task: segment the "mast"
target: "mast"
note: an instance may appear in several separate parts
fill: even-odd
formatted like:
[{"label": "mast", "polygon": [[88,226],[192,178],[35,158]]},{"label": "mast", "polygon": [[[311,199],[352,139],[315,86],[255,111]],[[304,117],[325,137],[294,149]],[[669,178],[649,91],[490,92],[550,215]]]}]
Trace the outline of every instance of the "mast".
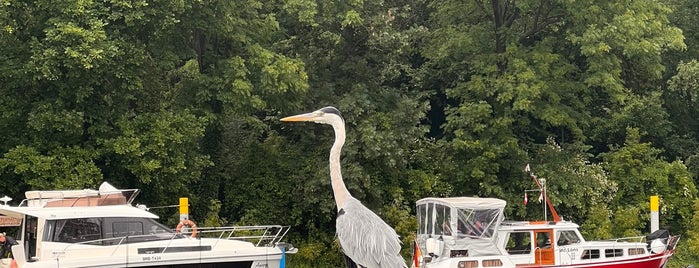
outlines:
[{"label": "mast", "polygon": [[546,193],[545,178],[538,179],[536,175],[532,172],[531,171],[528,163],[524,171],[529,172],[530,176],[534,181],[537,185],[542,194],[544,201],[545,199],[544,212],[544,220],[547,221],[547,206],[549,210],[550,210],[553,217],[553,221],[556,222],[560,222],[561,220],[557,212],[553,206],[551,202]]}]

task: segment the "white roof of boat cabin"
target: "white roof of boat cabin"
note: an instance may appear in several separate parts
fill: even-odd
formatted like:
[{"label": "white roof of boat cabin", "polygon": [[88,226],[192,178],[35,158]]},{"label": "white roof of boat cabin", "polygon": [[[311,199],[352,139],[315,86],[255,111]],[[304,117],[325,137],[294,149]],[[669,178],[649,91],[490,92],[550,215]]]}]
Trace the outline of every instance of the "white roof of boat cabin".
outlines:
[{"label": "white roof of boat cabin", "polygon": [[447,197],[443,198],[431,197],[427,197],[429,198],[424,198],[417,201],[416,204],[419,205],[426,203],[437,203],[452,207],[467,208],[490,209],[497,209],[504,208],[507,202],[501,199],[493,198],[467,197]]},{"label": "white roof of boat cabin", "polygon": [[110,217],[125,217],[148,218],[158,218],[158,216],[147,211],[135,207],[131,205],[113,205],[109,206],[92,206],[70,207],[20,207],[0,206],[0,214],[22,219],[24,214],[50,220],[55,219],[89,218]]},{"label": "white roof of boat cabin", "polygon": [[[81,190],[63,190],[41,191],[29,191],[25,192],[25,197],[28,199],[55,199],[84,197],[93,196],[97,197],[100,193],[100,191],[89,189],[85,189]],[[118,191],[114,193],[119,193]]]}]

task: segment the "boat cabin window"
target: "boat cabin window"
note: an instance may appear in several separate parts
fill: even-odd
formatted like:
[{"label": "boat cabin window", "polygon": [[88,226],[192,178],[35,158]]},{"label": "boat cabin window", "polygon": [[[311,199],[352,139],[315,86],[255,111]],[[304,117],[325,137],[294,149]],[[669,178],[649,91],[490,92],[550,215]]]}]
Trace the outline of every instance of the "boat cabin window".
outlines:
[{"label": "boat cabin window", "polygon": [[458,263],[458,267],[469,268],[477,268],[478,266],[478,261],[474,260],[469,260],[471,261],[461,261]]},{"label": "boat cabin window", "polygon": [[436,216],[435,234],[438,235],[448,235],[448,236],[452,235],[451,224],[451,208],[440,204],[436,204],[435,208]]},{"label": "boat cabin window", "polygon": [[485,238],[490,238],[495,233],[495,229],[499,221],[500,213],[500,209],[458,209],[458,226],[457,228],[460,235],[467,236]]},{"label": "boat cabin window", "polygon": [[506,249],[508,254],[512,255],[525,254],[529,254],[531,251],[531,232],[512,232],[508,234],[509,236],[506,245]]},{"label": "boat cabin window", "polygon": [[495,206],[487,206],[475,203],[472,207],[452,206],[435,202],[428,202],[417,206],[418,226],[418,234],[422,234],[440,236],[439,235],[479,238],[492,238],[496,232],[496,228],[502,220],[502,208],[489,208]]},{"label": "boat cabin window", "polygon": [[120,219],[111,221],[112,233],[112,237],[119,237],[130,236],[143,235],[166,234],[170,233],[169,229],[163,226],[150,221],[142,221],[142,219]]},{"label": "boat cabin window", "polygon": [[432,234],[433,232],[433,226],[434,204],[428,204],[427,208],[426,221],[426,233],[428,234]]},{"label": "boat cabin window", "polygon": [[105,218],[104,221],[105,222],[104,227],[105,238],[109,238],[109,240],[105,241],[105,244],[124,243],[129,243],[170,239],[173,237],[172,231],[167,227],[157,222],[153,219],[145,218]]},{"label": "boat cabin window", "polygon": [[107,245],[126,243],[171,239],[174,234],[169,228],[157,222],[153,219],[145,218],[81,218],[78,219],[48,220],[46,224],[46,231],[44,234],[45,241],[49,241],[67,243],[78,243],[98,240],[96,244]]},{"label": "boat cabin window", "polygon": [[76,243],[100,239],[102,238],[101,227],[101,220],[98,218],[81,218],[79,219],[72,219],[56,220],[54,225],[53,223],[54,232],[52,241],[57,242],[72,243]]},{"label": "boat cabin window", "polygon": [[425,205],[421,205],[417,208],[418,228],[418,234],[425,234],[426,232],[426,223],[427,219],[426,218],[427,212],[426,210],[427,206]]},{"label": "boat cabin window", "polygon": [[143,223],[134,221],[121,221],[117,222],[112,222],[112,233],[114,237],[119,237],[139,235],[143,235],[144,233]]},{"label": "boat cabin window", "polygon": [[600,250],[598,249],[587,249],[589,250],[584,250],[582,255],[581,259],[585,260],[586,259],[598,259],[600,256]]},{"label": "boat cabin window", "polygon": [[645,254],[645,249],[643,248],[629,248],[628,251],[628,255],[636,255]]},{"label": "boat cabin window", "polygon": [[504,265],[500,259],[493,259],[491,260],[483,260],[482,263],[483,267],[500,267]]},{"label": "boat cabin window", "polygon": [[536,241],[536,247],[541,248],[551,248],[551,233],[550,233],[546,231],[537,231],[536,233],[535,231]]},{"label": "boat cabin window", "polygon": [[575,231],[569,230],[567,231],[559,231],[557,237],[558,235],[557,245],[560,246],[568,245],[578,243],[580,243],[580,239]]},{"label": "boat cabin window", "polygon": [[605,249],[605,257],[608,258],[619,257],[623,256],[623,249],[617,248],[619,249]]},{"label": "boat cabin window", "polygon": [[439,204],[429,203],[431,204],[422,205],[418,206],[418,228],[420,234],[449,235],[452,235],[451,220],[451,207]]}]

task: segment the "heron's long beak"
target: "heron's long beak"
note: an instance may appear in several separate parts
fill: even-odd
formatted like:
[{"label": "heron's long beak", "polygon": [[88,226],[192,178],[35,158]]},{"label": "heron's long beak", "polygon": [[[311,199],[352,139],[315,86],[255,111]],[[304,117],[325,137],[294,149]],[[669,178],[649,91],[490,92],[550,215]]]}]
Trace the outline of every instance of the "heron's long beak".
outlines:
[{"label": "heron's long beak", "polygon": [[306,114],[302,114],[286,117],[281,119],[281,121],[288,122],[296,122],[311,121],[318,116],[317,115],[316,113],[304,113]]}]

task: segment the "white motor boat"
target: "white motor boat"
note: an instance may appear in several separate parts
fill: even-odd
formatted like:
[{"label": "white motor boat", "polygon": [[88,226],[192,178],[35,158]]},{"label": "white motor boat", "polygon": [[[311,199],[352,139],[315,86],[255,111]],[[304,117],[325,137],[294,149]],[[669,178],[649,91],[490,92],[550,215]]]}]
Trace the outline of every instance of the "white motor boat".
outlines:
[{"label": "white motor boat", "polygon": [[62,267],[161,267],[165,268],[196,267],[214,268],[223,267],[268,268],[285,267],[285,255],[298,250],[281,241],[290,227],[278,225],[254,226],[238,226],[207,228],[198,227],[190,221],[185,222],[192,226],[174,229],[157,222],[159,216],[131,204],[139,190],[118,190],[105,182],[98,190],[30,191],[25,193],[26,197],[18,207],[0,205],[0,226],[16,225],[19,233],[15,238],[19,244],[11,248],[18,268]]}]

